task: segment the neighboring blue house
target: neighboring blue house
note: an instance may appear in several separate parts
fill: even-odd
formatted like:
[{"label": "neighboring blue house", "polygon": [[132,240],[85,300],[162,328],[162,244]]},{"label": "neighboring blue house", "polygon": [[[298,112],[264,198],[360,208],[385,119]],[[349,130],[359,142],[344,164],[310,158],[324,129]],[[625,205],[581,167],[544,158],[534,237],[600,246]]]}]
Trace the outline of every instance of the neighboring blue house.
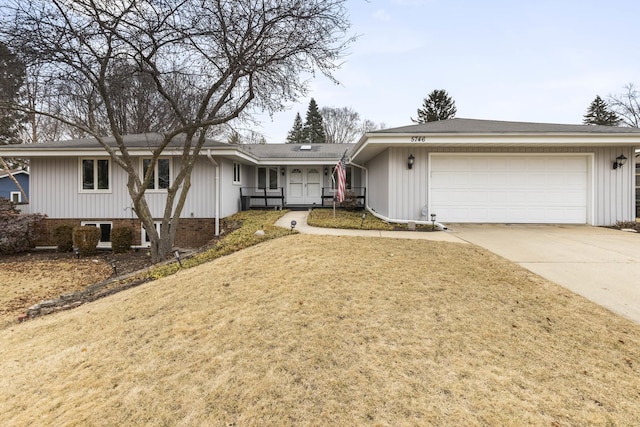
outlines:
[{"label": "neighboring blue house", "polygon": [[24,190],[28,199],[29,195],[29,172],[24,170],[12,170],[10,171],[0,169],[0,197],[8,199],[16,203],[28,203],[24,198],[24,196],[9,175],[10,172],[19,183],[23,190]]}]

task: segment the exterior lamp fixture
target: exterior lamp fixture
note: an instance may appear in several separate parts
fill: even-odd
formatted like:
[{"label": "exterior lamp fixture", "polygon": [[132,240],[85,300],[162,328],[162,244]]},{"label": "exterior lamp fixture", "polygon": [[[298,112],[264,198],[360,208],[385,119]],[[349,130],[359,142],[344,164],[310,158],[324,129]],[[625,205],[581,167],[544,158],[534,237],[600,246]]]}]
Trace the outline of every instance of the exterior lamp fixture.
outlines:
[{"label": "exterior lamp fixture", "polygon": [[285,169],[283,166],[281,169],[281,175],[284,176],[285,176]]},{"label": "exterior lamp fixture", "polygon": [[117,265],[115,260],[113,260],[112,259],[111,264],[113,271],[113,276],[117,277]]},{"label": "exterior lamp fixture", "polygon": [[430,215],[432,223],[432,231],[436,230],[435,229],[436,214],[434,213],[430,214]]},{"label": "exterior lamp fixture", "polygon": [[327,176],[328,174],[328,168],[326,167],[324,167],[324,175]]},{"label": "exterior lamp fixture", "polygon": [[415,158],[413,154],[410,154],[408,158],[408,169],[412,169],[415,161]]},{"label": "exterior lamp fixture", "polygon": [[627,159],[627,158],[622,154],[618,156],[613,163],[613,169],[617,169],[621,167],[626,163]]},{"label": "exterior lamp fixture", "polygon": [[360,225],[361,229],[363,225],[366,218],[366,213],[363,213],[361,219],[362,217],[361,226]]},{"label": "exterior lamp fixture", "polygon": [[296,220],[291,220],[291,224],[290,222],[291,227],[291,231],[293,231],[297,223]]},{"label": "exterior lamp fixture", "polygon": [[175,250],[174,253],[174,255],[178,262],[180,267],[182,268],[183,266],[181,261],[180,254],[178,250]]}]

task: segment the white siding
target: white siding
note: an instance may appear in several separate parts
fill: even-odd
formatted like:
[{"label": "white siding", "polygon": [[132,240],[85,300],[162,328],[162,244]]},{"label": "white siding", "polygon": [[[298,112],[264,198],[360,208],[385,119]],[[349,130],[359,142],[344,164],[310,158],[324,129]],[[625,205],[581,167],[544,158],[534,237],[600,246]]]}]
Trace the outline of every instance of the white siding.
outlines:
[{"label": "white siding", "polygon": [[[634,171],[632,165],[635,151],[630,147],[469,147],[392,147],[368,162],[369,176],[369,206],[379,213],[392,219],[413,220],[424,220],[421,209],[427,205],[429,182],[429,153],[593,153],[593,167],[589,164],[588,190],[590,199],[589,204],[588,221],[593,225],[611,225],[618,221],[635,220],[634,201]],[[619,154],[623,154],[629,159],[626,165],[616,170],[611,169],[613,161]],[[411,153],[416,157],[413,169],[409,170],[407,166],[407,158]]]},{"label": "white siding", "polygon": [[373,159],[366,165],[369,172],[367,193],[368,205],[378,213],[389,218],[390,213],[389,210],[389,185],[390,181],[389,170],[389,149],[385,151]]},{"label": "white siding", "polygon": [[[30,211],[47,214],[51,218],[106,219],[131,218],[131,212],[129,208],[132,204],[126,185],[128,176],[121,168],[111,163],[111,189],[109,193],[83,193],[79,191],[80,185],[78,157],[56,158],[31,158],[31,200]],[[181,217],[214,218],[214,167],[207,159],[203,158],[197,161],[192,173],[192,184]],[[147,191],[146,198],[153,216],[159,218],[163,216],[166,193]],[[174,158],[173,163],[173,175],[177,174],[180,169],[179,158]]]},{"label": "white siding", "polygon": [[221,192],[221,218],[229,216],[239,211],[240,211],[240,188],[243,186],[253,186],[251,181],[252,177],[249,173],[253,168],[246,165],[241,165],[241,180],[240,184],[233,184],[233,162],[226,159],[215,158],[220,166],[220,176],[222,185]]}]

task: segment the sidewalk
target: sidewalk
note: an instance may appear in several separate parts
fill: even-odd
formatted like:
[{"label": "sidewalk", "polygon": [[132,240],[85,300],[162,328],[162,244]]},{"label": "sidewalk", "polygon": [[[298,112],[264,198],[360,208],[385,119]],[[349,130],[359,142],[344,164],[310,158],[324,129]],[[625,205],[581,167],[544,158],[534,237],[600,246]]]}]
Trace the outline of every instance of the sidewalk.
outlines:
[{"label": "sidewalk", "polygon": [[303,234],[323,235],[344,236],[355,236],[385,238],[416,239],[439,241],[443,241],[455,243],[468,244],[451,233],[443,231],[435,232],[401,231],[373,230],[347,229],[321,228],[309,226],[307,222],[308,211],[290,211],[277,221],[275,225],[281,227],[290,229],[292,220],[296,220],[295,230]]}]

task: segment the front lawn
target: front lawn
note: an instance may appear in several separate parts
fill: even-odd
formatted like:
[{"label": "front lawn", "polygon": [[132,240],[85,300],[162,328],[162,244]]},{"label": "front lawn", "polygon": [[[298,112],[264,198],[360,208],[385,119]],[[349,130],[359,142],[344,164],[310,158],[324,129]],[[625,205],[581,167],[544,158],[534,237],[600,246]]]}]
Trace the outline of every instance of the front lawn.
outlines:
[{"label": "front lawn", "polygon": [[419,240],[293,235],[264,242],[221,258],[72,310],[41,318],[0,330],[0,425],[268,425],[313,426],[336,425],[464,425],[621,426],[640,425],[640,327],[485,250],[472,245]]}]

